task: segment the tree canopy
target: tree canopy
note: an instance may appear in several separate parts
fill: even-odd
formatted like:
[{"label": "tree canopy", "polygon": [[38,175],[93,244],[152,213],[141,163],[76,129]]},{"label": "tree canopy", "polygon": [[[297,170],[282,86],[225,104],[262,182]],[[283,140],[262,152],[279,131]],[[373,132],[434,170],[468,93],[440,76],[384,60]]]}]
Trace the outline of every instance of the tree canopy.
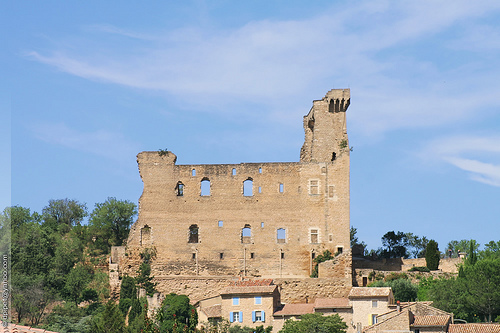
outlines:
[{"label": "tree canopy", "polygon": [[290,319],[286,321],[283,327],[278,333],[346,333],[347,325],[342,320],[338,314],[333,315],[329,316],[324,316],[320,313],[313,313],[309,314],[302,315],[300,321],[290,320]]}]

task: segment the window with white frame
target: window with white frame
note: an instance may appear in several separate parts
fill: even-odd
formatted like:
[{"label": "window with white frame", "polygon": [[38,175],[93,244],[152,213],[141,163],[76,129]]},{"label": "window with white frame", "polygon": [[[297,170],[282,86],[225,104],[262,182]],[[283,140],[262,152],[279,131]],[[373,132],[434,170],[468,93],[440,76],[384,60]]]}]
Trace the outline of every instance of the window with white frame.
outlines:
[{"label": "window with white frame", "polygon": [[319,243],[319,229],[310,229],[310,243],[316,244],[314,243]]},{"label": "window with white frame", "polygon": [[309,180],[309,194],[312,195],[317,195],[320,193],[319,190],[319,180],[313,179],[311,180]]},{"label": "window with white frame", "polygon": [[236,311],[234,312],[230,312],[230,314],[229,318],[231,323],[233,322],[237,322],[241,323],[243,320],[242,312],[240,311]]},{"label": "window with white frame", "polygon": [[377,314],[372,314],[371,317],[371,324],[373,325],[377,323]]},{"label": "window with white frame", "polygon": [[265,322],[265,312],[260,310],[256,311],[253,311],[252,314],[252,321],[255,322]]}]

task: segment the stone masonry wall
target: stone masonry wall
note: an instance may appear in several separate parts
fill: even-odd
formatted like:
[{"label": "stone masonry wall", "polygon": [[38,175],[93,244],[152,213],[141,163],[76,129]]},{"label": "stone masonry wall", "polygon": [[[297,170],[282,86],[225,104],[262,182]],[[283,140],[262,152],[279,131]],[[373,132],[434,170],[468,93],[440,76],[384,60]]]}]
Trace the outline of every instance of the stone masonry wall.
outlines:
[{"label": "stone masonry wall", "polygon": [[[144,184],[144,190],[139,202],[139,218],[130,231],[126,253],[137,253],[147,248],[157,248],[157,257],[152,268],[160,276],[240,276],[293,278],[310,276],[312,266],[311,257],[328,249],[333,253],[349,249],[349,173],[350,163],[345,113],[350,101],[350,93],[348,89],[331,90],[322,100],[314,101],[311,111],[304,118],[305,141],[301,151],[300,162],[223,164],[217,165],[176,165],[176,157],[173,153],[143,152],[137,156],[140,174]],[[124,271],[133,272],[138,269],[135,255],[129,255],[123,261]]]}]

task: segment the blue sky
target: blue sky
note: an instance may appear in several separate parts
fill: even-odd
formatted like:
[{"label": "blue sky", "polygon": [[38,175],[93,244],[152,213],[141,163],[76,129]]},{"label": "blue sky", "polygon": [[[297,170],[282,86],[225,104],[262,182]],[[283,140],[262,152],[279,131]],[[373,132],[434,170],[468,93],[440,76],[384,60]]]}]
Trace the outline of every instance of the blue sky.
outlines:
[{"label": "blue sky", "polygon": [[348,131],[354,151],[351,155],[351,224],[358,229],[358,236],[372,248],[381,246],[380,237],[389,230],[409,232],[437,240],[442,251],[449,240],[474,238],[482,244],[500,239],[500,5],[498,1],[250,1],[138,1],[29,1],[1,2],[2,35],[0,96],[2,151],[0,205],[21,205],[40,212],[50,199],[69,198],[85,202],[90,210],[109,196],[137,202],[143,189],[136,165],[136,154],[145,150],[169,149],[178,156],[178,164],[298,161],[303,138],[302,117],[308,112],[314,99],[320,99],[332,88],[351,88],[351,103],[348,113]]}]

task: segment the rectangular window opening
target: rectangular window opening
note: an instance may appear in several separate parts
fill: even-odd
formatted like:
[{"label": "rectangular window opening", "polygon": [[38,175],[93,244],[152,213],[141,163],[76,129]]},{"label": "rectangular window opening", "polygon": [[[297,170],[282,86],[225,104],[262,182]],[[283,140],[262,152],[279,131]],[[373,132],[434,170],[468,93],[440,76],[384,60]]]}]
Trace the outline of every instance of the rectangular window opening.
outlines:
[{"label": "rectangular window opening", "polygon": [[264,228],[264,222],[261,222],[261,228]]},{"label": "rectangular window opening", "polygon": [[195,260],[196,260],[196,253],[192,253],[192,259]]},{"label": "rectangular window opening", "polygon": [[220,253],[219,256],[221,261],[223,259],[224,255],[224,253]]},{"label": "rectangular window opening", "polygon": [[285,253],[283,252],[281,252],[281,259],[284,259],[285,257]]},{"label": "rectangular window opening", "polygon": [[258,188],[258,193],[262,193],[262,190],[260,185]]},{"label": "rectangular window opening", "polygon": [[223,227],[223,222],[224,221],[220,220],[218,222],[218,227]]},{"label": "rectangular window opening", "polygon": [[319,180],[310,180],[309,183],[309,194],[312,195],[318,195],[319,193]]},{"label": "rectangular window opening", "polygon": [[251,253],[250,254],[250,259],[254,259],[255,256],[253,252]]},{"label": "rectangular window opening", "polygon": [[378,306],[378,301],[376,300],[372,300],[372,308],[377,308]]},{"label": "rectangular window opening", "polygon": [[319,243],[319,230],[317,229],[311,229],[310,232],[310,242],[313,243]]},{"label": "rectangular window opening", "polygon": [[255,299],[255,305],[261,305],[262,303],[262,297],[260,296],[255,296],[254,301]]},{"label": "rectangular window opening", "polygon": [[262,321],[262,311],[255,311],[255,321]]},{"label": "rectangular window opening", "polygon": [[313,260],[315,259],[316,255],[315,251],[314,253],[313,251],[311,256]]},{"label": "rectangular window opening", "polygon": [[259,167],[259,173],[262,174],[262,169],[263,168]]},{"label": "rectangular window opening", "polygon": [[328,197],[330,198],[334,198],[335,190],[333,185],[329,185],[328,188]]},{"label": "rectangular window opening", "polygon": [[337,253],[342,254],[343,252],[343,247],[337,247]]},{"label": "rectangular window opening", "polygon": [[284,185],[285,184],[281,183],[279,185],[279,192],[282,193],[284,192]]},{"label": "rectangular window opening", "polygon": [[232,305],[237,306],[235,305],[239,305],[239,297],[233,297],[232,300]]}]

